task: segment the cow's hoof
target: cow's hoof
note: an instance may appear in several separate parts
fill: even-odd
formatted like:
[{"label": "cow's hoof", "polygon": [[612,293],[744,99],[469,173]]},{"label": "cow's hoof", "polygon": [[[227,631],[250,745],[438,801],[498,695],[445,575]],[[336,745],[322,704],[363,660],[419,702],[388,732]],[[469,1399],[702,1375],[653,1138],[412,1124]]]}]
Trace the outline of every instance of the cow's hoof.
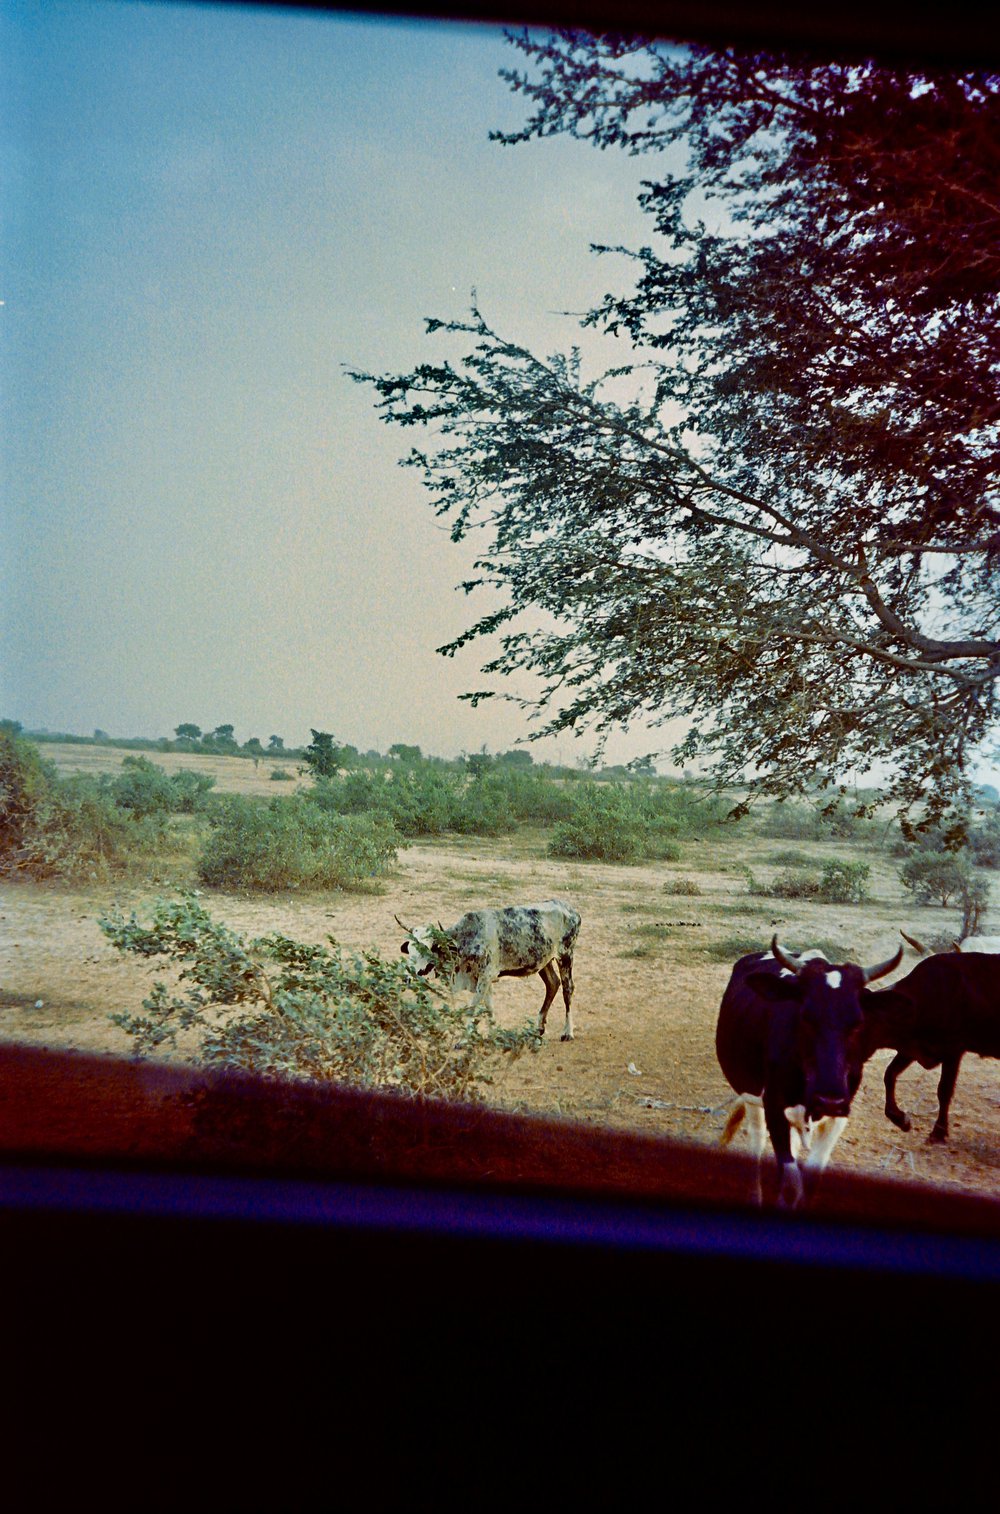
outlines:
[{"label": "cow's hoof", "polygon": [[560,1038],[562,1042],[572,1041],[575,1037],[569,1033],[563,1033]]},{"label": "cow's hoof", "polygon": [[909,1132],[912,1127],[912,1120],[904,1113],[900,1113],[899,1115],[889,1114],[887,1118],[903,1132]]},{"label": "cow's hoof", "polygon": [[935,1125],[930,1133],[928,1137],[928,1143],[937,1144],[942,1144],[946,1142],[948,1133],[947,1129],[943,1129]]}]

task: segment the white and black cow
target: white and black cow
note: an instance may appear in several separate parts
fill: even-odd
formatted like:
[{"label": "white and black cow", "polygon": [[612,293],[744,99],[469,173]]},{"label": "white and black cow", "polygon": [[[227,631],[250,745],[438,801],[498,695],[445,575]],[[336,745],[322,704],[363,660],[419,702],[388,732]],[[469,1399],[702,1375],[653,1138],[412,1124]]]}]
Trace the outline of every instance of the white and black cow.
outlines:
[{"label": "white and black cow", "polygon": [[831,964],[819,953],[789,954],[780,948],[775,935],[770,952],[751,953],[736,962],[720,1008],[716,1037],[717,1056],[723,1073],[740,1098],[730,1116],[721,1140],[727,1145],[745,1116],[758,1160],[756,1198],[761,1199],[760,1168],[767,1133],[770,1137],[779,1170],[779,1205],[798,1206],[804,1195],[803,1168],[823,1170],[844,1128],[862,1073],[865,1056],[861,999],[866,984],[893,971],[902,960],[902,945],[893,957],[867,970],[853,963]]},{"label": "white and black cow", "polygon": [[498,977],[540,975],[545,985],[545,997],[539,1015],[539,1035],[544,1035],[550,1006],[561,984],[565,1010],[565,1024],[561,1040],[574,1039],[572,1010],[573,982],[573,956],[582,917],[564,901],[551,899],[540,904],[473,910],[463,915],[456,924],[446,929],[423,926],[411,929],[395,917],[408,936],[400,948],[420,976],[433,971],[446,976],[455,990],[473,992],[474,1002],[492,1010],[492,986]]},{"label": "white and black cow", "polygon": [[891,1048],[897,1052],[885,1071],[885,1114],[900,1130],[911,1130],[911,1120],[899,1106],[895,1094],[897,1078],[915,1061],[928,1070],[940,1065],[937,1118],[928,1140],[943,1143],[948,1137],[948,1115],[962,1057],[967,1051],[989,1058],[1000,1058],[1000,955],[990,950],[976,950],[971,943],[991,938],[967,938],[958,950],[926,956],[907,976],[887,989],[863,995],[865,1059],[881,1048]]}]

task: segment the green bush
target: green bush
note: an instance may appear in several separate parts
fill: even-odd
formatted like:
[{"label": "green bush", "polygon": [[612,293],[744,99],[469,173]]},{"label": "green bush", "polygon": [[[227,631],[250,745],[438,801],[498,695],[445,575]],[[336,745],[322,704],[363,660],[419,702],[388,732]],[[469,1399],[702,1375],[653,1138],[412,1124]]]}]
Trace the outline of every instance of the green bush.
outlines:
[{"label": "green bush", "polygon": [[972,877],[971,866],[967,855],[944,851],[921,849],[911,854],[899,872],[899,878],[904,888],[910,891],[918,904],[937,902],[945,908],[955,896],[959,896],[969,887]]},{"label": "green bush", "polygon": [[144,756],[127,756],[122,759],[120,771],[114,775],[102,775],[97,783],[118,808],[139,817],[202,812],[208,807],[210,792],[215,788],[215,777],[191,770],[183,770],[171,775]]},{"label": "green bush", "polygon": [[395,860],[400,839],[389,819],[375,815],[342,816],[327,811],[303,796],[296,796],[260,801],[229,795],[211,818],[211,830],[198,861],[198,877],[210,887],[266,892],[290,888],[336,888],[351,891],[367,891]]},{"label": "green bush", "polygon": [[305,945],[276,933],[250,942],[213,920],[192,895],[157,904],[149,927],[117,911],[99,921],[103,932],[119,950],[147,958],[164,955],[179,971],[179,994],[159,980],[143,1004],[144,1015],[116,1014],[110,1018],[133,1039],[137,1056],[148,1056],[177,1046],[178,1034],[186,1037],[185,1056],[201,1065],[246,1070],[272,1079],[334,1081],[422,1096],[469,1100],[480,1096],[503,1055],[514,1056],[539,1044],[534,1027],[502,1031],[484,1007],[461,1007],[435,985],[414,975],[402,957],[387,961],[373,950],[351,955],[330,938],[328,946]]},{"label": "green bush", "polygon": [[877,835],[878,825],[869,815],[866,805],[849,803],[842,799],[838,799],[831,804],[799,804],[786,800],[773,803],[765,815],[760,827],[760,835],[772,839],[795,840],[858,840]]},{"label": "green bush", "polygon": [[53,765],[41,758],[35,746],[9,731],[0,731],[0,871],[39,877],[101,877],[125,871],[132,862],[157,851],[165,838],[165,815],[119,807],[107,785],[87,776],[60,780]]},{"label": "green bush", "polygon": [[777,801],[770,806],[760,826],[760,834],[770,839],[795,840],[820,840],[829,838],[829,831],[816,808],[809,806],[797,805],[787,801]]},{"label": "green bush", "polygon": [[172,803],[174,812],[188,814],[205,812],[211,804],[211,791],[215,788],[216,780],[213,776],[194,770],[183,769],[170,776],[169,780],[172,792]]},{"label": "green bush", "polygon": [[970,830],[968,840],[969,848],[976,865],[993,869],[1000,869],[1000,810],[994,809],[986,813],[980,822]]},{"label": "green bush", "polygon": [[54,764],[42,758],[36,748],[20,736],[14,722],[6,723],[0,728],[0,867],[7,873],[27,867],[37,827],[38,808],[45,804],[58,783]]},{"label": "green bush", "polygon": [[452,811],[452,828],[460,833],[486,836],[509,835],[516,827],[518,818],[512,802],[510,777],[516,775],[488,772],[472,780],[457,798]]},{"label": "green bush", "polygon": [[823,861],[819,876],[806,874],[800,870],[779,872],[769,884],[759,882],[749,867],[744,869],[750,895],[791,899],[814,899],[821,902],[855,904],[862,904],[868,900],[867,883],[871,870],[869,865],[860,861],[848,862],[834,859]]},{"label": "green bush", "polygon": [[127,756],[122,759],[121,770],[114,776],[102,775],[101,786],[110,796],[115,805],[138,816],[167,815],[175,809],[179,795],[165,771],[144,756]]},{"label": "green bush", "polygon": [[678,860],[681,850],[671,838],[674,828],[671,818],[649,803],[644,789],[618,783],[612,784],[581,783],[573,791],[571,817],[555,827],[548,848],[549,855],[555,857],[634,863],[653,859]]},{"label": "green bush", "polygon": [[819,897],[823,902],[861,904],[868,900],[867,883],[871,870],[868,864],[858,861],[827,860],[823,862],[820,883]]}]

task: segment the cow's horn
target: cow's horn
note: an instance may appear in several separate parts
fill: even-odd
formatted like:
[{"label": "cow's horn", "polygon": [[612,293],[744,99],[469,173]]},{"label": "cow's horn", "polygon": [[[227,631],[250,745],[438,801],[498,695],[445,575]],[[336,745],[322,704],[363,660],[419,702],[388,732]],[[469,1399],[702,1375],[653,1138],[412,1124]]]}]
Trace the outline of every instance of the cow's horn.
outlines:
[{"label": "cow's horn", "polygon": [[961,942],[957,940],[953,940],[952,947],[952,951],[955,952],[961,953],[962,949]]},{"label": "cow's horn", "polygon": [[802,962],[784,952],[779,946],[776,933],[772,939],[771,948],[772,954],[782,967],[796,975],[800,974],[803,966]]},{"label": "cow's horn", "polygon": [[871,968],[863,969],[863,981],[868,983],[887,975],[896,969],[902,960],[904,946],[900,945],[894,955],[889,959]]},{"label": "cow's horn", "polygon": [[911,946],[921,955],[928,955],[928,949],[918,940],[910,936],[900,928],[900,934],[905,942]]},{"label": "cow's horn", "polygon": [[412,930],[402,922],[397,914],[394,914],[394,918],[399,926],[409,935],[413,934]]}]

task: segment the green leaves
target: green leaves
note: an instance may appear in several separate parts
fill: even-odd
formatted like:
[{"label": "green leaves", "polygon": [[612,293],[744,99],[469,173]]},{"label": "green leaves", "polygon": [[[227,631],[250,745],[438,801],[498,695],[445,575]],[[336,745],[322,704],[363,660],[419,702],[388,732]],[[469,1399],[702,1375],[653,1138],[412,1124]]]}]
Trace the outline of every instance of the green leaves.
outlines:
[{"label": "green leaves", "polygon": [[688,723],[675,758],[710,764],[718,780],[781,796],[880,767],[900,805],[960,815],[967,805],[969,761],[996,726],[1000,647],[1000,509],[994,496],[1000,398],[996,339],[1000,283],[1000,84],[996,78],[820,63],[571,33],[511,37],[533,71],[506,75],[533,113],[505,144],[564,132],[597,145],[663,156],[641,195],[658,240],[630,254],[634,286],[609,294],[584,324],[632,344],[603,374],[585,376],[577,350],[543,359],[492,330],[477,307],[466,322],[428,322],[428,333],[468,336],[465,358],[399,375],[351,375],[373,386],[384,422],[428,428],[432,444],[408,455],[456,540],[477,528],[487,535],[470,588],[493,588],[500,604],[441,651],[502,631],[501,649],[483,668],[498,679],[526,671],[537,676],[538,736],[589,725],[600,734],[637,718]]},{"label": "green leaves", "polygon": [[327,946],[300,943],[277,932],[249,942],[212,918],[192,894],[156,904],[150,925],[143,925],[135,914],[112,913],[98,922],[107,937],[122,953],[166,957],[174,969],[176,990],[159,980],[143,1003],[144,1015],[116,1014],[110,1018],[132,1038],[136,1055],[149,1057],[171,1047],[199,1065],[240,1069],[272,1078],[344,1082],[431,1097],[474,1099],[492,1079],[499,1059],[538,1047],[534,1027],[502,1031],[481,1004],[474,1011],[413,974],[403,958],[387,962],[374,950],[350,954],[331,939]]}]

